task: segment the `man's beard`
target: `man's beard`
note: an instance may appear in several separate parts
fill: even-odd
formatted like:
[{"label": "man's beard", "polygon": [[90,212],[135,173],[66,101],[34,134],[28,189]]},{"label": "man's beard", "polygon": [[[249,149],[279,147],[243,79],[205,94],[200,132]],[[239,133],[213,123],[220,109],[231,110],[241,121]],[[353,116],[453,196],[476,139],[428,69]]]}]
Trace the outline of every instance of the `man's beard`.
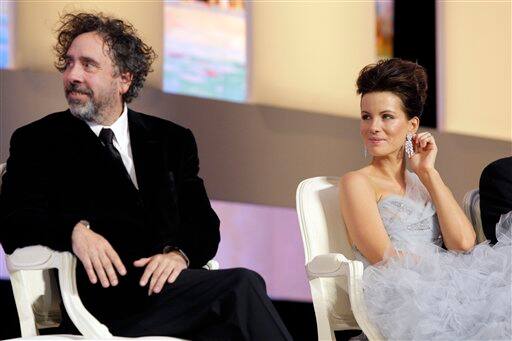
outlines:
[{"label": "man's beard", "polygon": [[[101,123],[106,112],[112,106],[114,90],[108,96],[101,96],[97,99],[94,98],[94,92],[87,87],[72,83],[65,88],[66,98],[68,102],[70,111],[74,116],[88,122]],[[70,92],[75,92],[83,94],[87,96],[87,100],[71,99],[68,96]]]}]

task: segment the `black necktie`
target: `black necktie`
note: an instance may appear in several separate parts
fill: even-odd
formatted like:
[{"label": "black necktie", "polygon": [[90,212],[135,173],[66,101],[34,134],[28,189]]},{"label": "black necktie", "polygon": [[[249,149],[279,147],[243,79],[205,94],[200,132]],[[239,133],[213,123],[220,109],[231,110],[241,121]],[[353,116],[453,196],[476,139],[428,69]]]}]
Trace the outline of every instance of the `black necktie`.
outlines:
[{"label": "black necktie", "polygon": [[113,143],[114,134],[112,130],[108,128],[103,128],[100,132],[99,137],[102,143],[106,148],[113,158],[119,162],[124,166],[121,156],[119,152],[115,147]]},{"label": "black necktie", "polygon": [[107,128],[103,128],[100,132],[99,137],[102,143],[115,162],[121,167],[128,179],[132,182],[131,177],[130,177],[126,168],[123,162],[120,154],[113,144],[114,133],[111,129]]}]

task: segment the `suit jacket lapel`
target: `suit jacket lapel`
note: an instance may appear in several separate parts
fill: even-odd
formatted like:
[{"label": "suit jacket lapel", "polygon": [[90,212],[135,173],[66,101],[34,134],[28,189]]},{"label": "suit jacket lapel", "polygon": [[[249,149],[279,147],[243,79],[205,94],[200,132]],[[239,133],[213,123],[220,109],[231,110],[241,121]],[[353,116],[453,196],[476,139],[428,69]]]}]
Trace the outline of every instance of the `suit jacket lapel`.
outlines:
[{"label": "suit jacket lapel", "polygon": [[72,115],[68,109],[65,113],[65,125],[63,125],[67,128],[62,130],[68,134],[68,143],[72,143],[76,148],[80,148],[80,150],[85,150],[98,149],[102,147],[101,143],[98,138],[90,128],[87,123],[76,117]]},{"label": "suit jacket lapel", "polygon": [[93,172],[97,174],[99,179],[105,178],[105,171],[110,172],[114,178],[119,179],[121,184],[125,183],[130,192],[136,193],[137,191],[127,173],[115,162],[111,158],[106,152],[104,147],[96,135],[85,122],[73,116],[68,110],[66,114],[67,127],[66,131],[68,135],[67,140],[68,147],[74,152],[69,155],[74,155],[79,158],[80,163],[89,168],[89,172]]},{"label": "suit jacket lapel", "polygon": [[67,155],[76,160],[76,162],[84,167],[89,168],[89,172],[93,169],[100,174],[105,171],[105,165],[103,156],[105,155],[104,148],[96,135],[84,121],[72,115],[68,109],[65,113],[63,125],[64,139],[62,142],[64,146],[68,151]]}]

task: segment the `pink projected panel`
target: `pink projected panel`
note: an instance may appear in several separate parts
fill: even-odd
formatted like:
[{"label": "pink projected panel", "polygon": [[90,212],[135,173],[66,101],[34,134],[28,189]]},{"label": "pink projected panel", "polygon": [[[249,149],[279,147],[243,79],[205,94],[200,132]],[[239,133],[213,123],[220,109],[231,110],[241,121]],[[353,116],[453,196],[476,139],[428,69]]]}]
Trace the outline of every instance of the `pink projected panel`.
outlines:
[{"label": "pink projected panel", "polygon": [[0,279],[6,279],[9,277],[8,274],[7,268],[5,262],[5,255],[2,247],[0,243]]},{"label": "pink projected panel", "polygon": [[219,201],[213,201],[212,205],[221,220],[221,241],[218,253],[215,259],[219,261],[221,268],[244,267],[257,271],[266,280],[268,294],[274,299],[279,299],[299,301],[311,301],[311,296],[304,265],[304,255],[297,215],[295,209]]},{"label": "pink projected panel", "polygon": [[[311,301],[310,291],[305,272],[303,248],[295,209],[219,201],[212,201],[212,205],[221,220],[221,241],[218,252],[215,258],[220,264],[221,268],[244,267],[257,271],[266,280],[268,294],[274,299],[301,301]],[[3,251],[0,245],[0,278],[8,278]]]}]

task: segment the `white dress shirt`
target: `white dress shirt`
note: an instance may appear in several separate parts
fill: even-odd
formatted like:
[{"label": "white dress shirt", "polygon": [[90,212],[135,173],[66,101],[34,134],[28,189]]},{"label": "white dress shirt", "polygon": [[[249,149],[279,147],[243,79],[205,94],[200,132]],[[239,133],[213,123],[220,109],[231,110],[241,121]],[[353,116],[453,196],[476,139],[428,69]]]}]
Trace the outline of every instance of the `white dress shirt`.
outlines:
[{"label": "white dress shirt", "polygon": [[128,123],[127,105],[124,104],[123,112],[119,118],[110,126],[105,126],[97,124],[93,122],[87,122],[87,123],[94,133],[98,136],[103,128],[110,128],[114,134],[113,143],[114,147],[119,151],[124,165],[134,185],[138,190],[138,185],[133,160]]}]

